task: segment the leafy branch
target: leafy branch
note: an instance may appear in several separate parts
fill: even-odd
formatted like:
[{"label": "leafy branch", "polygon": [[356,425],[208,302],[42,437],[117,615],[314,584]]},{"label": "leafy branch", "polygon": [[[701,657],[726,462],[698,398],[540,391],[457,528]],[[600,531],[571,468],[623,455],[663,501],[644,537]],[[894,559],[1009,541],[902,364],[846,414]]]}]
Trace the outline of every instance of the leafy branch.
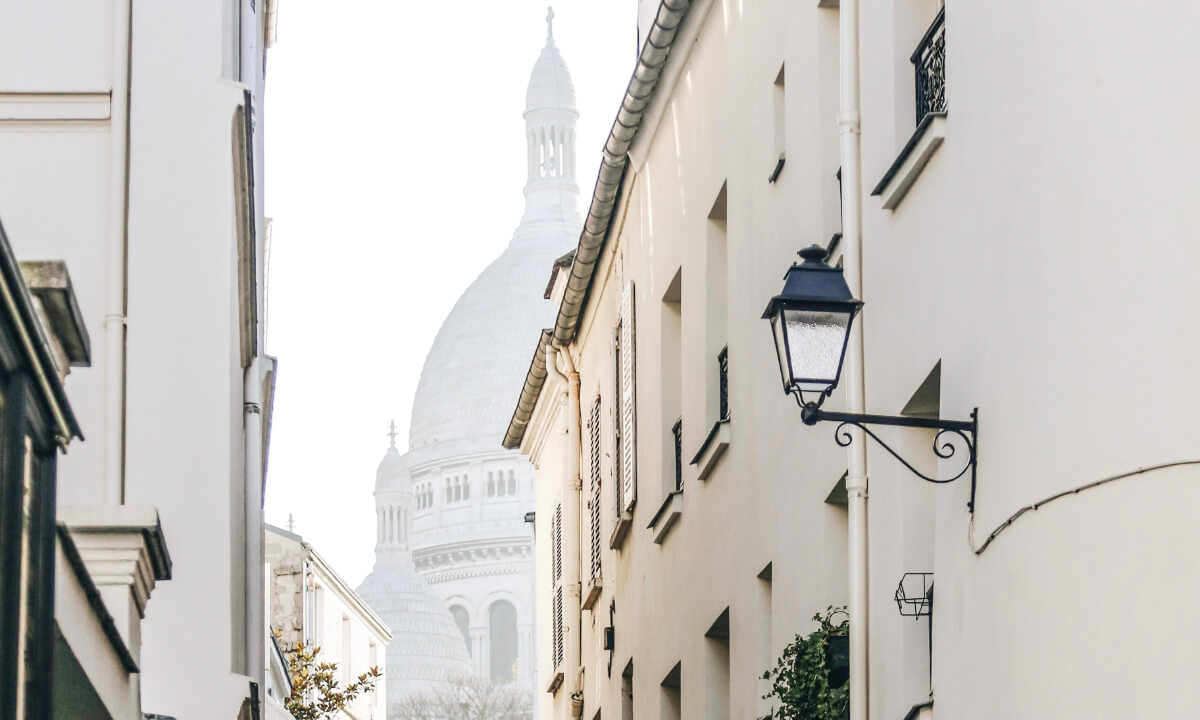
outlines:
[{"label": "leafy branch", "polygon": [[762,699],[775,699],[781,704],[763,720],[842,720],[848,716],[849,704],[849,681],[846,669],[835,651],[844,642],[835,639],[849,637],[849,617],[844,607],[829,606],[824,613],[814,613],[813,620],[819,623],[819,628],[806,636],[797,635],[778,659],[776,667],[765,672],[761,677],[772,682],[771,691]]},{"label": "leafy branch", "polygon": [[377,667],[373,667],[343,687],[337,679],[337,664],[318,659],[322,648],[298,642],[285,652],[288,662],[288,670],[292,685],[291,693],[284,703],[286,709],[298,720],[327,720],[348,707],[360,696],[373,692],[382,674]]}]

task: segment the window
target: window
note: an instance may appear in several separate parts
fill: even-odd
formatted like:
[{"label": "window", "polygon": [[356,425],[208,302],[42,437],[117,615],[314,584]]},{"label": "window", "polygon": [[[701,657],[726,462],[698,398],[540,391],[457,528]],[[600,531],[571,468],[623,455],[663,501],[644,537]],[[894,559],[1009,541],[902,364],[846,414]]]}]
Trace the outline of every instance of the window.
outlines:
[{"label": "window", "polygon": [[518,658],[517,613],[515,607],[509,602],[502,600],[492,604],[489,609],[489,630],[490,672],[492,684],[507,684],[516,682],[518,678],[517,666]]},{"label": "window", "polygon": [[683,487],[682,463],[682,419],[678,419],[674,424],[672,429],[674,452],[674,491],[682,491]]},{"label": "window", "polygon": [[785,78],[785,66],[781,66],[775,79],[773,91],[774,119],[774,136],[776,159],[774,168],[768,179],[771,183],[777,182],[786,161],[786,101]]},{"label": "window", "polygon": [[463,476],[463,500],[470,500],[470,480],[469,476]]},{"label": "window", "polygon": [[719,409],[719,419],[723,421],[729,419],[730,415],[729,411],[728,388],[728,347],[722,349],[717,358],[718,367]]},{"label": "window", "polygon": [[[727,235],[727,186],[723,183],[709,212],[706,233],[704,308],[706,318],[705,327],[704,354],[707,359],[704,366],[705,400],[704,432],[708,430],[712,423],[728,419],[727,398],[726,351],[728,342],[727,309],[728,242]],[[714,356],[718,362],[712,364]]]},{"label": "window", "polygon": [[516,495],[517,491],[515,473],[513,470],[509,470],[508,475],[508,495]]},{"label": "window", "polygon": [[630,281],[624,290],[621,305],[620,333],[621,437],[621,494],[623,512],[632,512],[637,498],[636,404],[635,321],[635,285]]},{"label": "window", "polygon": [[669,494],[682,488],[682,466],[679,459],[680,453],[682,425],[677,419],[682,415],[682,383],[684,360],[682,348],[682,269],[677,269],[662,297],[660,329],[660,356],[661,360],[660,379],[661,414],[663,425],[660,443],[661,497],[665,499]]},{"label": "window", "polygon": [[553,613],[552,624],[552,658],[553,666],[556,670],[562,665],[563,657],[563,599],[562,576],[562,507],[560,503],[556,508],[552,521],[552,554],[552,608]]},{"label": "window", "polygon": [[910,58],[915,70],[916,114],[916,122],[919,126],[927,115],[933,113],[946,112],[947,106],[945,91],[945,44],[944,7],[938,13]]},{"label": "window", "polygon": [[487,492],[487,497],[495,497],[496,490],[493,472],[489,471],[488,473]]},{"label": "window", "polygon": [[676,663],[661,683],[660,719],[665,720],[681,720],[681,663]]},{"label": "window", "polygon": [[600,502],[601,498],[600,440],[601,398],[598,393],[590,410],[589,423],[589,455],[590,489],[588,505],[589,515],[591,573],[590,577],[594,581],[601,577],[601,552],[600,548],[601,530]]},{"label": "window", "polygon": [[462,636],[469,655],[473,654],[470,640],[469,619],[469,613],[462,605],[454,605],[450,608],[450,612]]},{"label": "window", "polygon": [[720,615],[706,633],[707,687],[706,707],[708,720],[730,720],[730,646],[729,611],[727,607]]},{"label": "window", "polygon": [[633,680],[634,670],[632,658],[623,671],[621,677],[621,716],[622,720],[633,720],[634,716],[633,707]]},{"label": "window", "polygon": [[346,616],[342,616],[342,623],[341,671],[343,684],[349,683],[351,676],[351,624],[350,619]]}]

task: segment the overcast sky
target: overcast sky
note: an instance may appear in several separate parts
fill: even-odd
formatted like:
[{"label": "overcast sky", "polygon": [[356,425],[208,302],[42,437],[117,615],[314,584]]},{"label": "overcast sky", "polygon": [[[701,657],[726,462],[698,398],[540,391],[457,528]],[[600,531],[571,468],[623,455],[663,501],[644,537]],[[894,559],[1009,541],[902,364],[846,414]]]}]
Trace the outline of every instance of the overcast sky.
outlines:
[{"label": "overcast sky", "polygon": [[[425,356],[440,325],[462,291],[508,243],[522,213],[525,164],[523,109],[528,76],[545,40],[546,0],[457,0],[453,2],[373,1],[346,3],[289,0],[280,4],[277,44],[269,51],[264,105],[266,214],[273,219],[269,286],[268,351],[280,358],[266,497],[267,522],[285,527],[290,513],[298,531],[354,586],[370,571],[374,557],[374,471],[387,446],[387,423],[395,418],[401,453],[406,449],[412,400]],[[590,198],[601,150],[636,59],[636,0],[556,0],[554,30],[556,42],[573,75],[579,109],[579,182],[582,196]]]}]

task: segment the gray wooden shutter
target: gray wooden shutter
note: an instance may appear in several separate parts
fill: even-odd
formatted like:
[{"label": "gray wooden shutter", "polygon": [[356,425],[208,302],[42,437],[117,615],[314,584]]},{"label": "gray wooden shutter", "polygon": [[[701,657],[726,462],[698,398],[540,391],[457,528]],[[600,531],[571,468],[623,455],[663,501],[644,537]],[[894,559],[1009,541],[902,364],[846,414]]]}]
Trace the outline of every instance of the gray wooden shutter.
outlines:
[{"label": "gray wooden shutter", "polygon": [[637,489],[636,476],[637,465],[636,442],[636,409],[635,308],[634,285],[631,280],[625,287],[621,300],[620,353],[621,412],[622,496],[622,511],[630,512],[636,502]]},{"label": "gray wooden shutter", "polygon": [[591,579],[595,580],[601,576],[600,557],[601,549],[600,545],[601,537],[600,525],[601,475],[600,463],[601,457],[600,423],[601,417],[601,398],[598,394],[594,400],[589,419],[589,441],[590,478],[591,484],[589,500]]}]

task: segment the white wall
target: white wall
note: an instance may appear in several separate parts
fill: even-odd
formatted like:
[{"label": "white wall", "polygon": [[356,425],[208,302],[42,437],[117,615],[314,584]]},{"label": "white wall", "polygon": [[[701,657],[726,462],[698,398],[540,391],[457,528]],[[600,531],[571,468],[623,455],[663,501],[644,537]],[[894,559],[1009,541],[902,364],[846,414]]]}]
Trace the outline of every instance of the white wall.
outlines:
[{"label": "white wall", "polygon": [[[262,478],[243,479],[242,374],[239,358],[232,122],[235,107],[242,102],[243,84],[222,78],[222,49],[232,31],[220,3],[191,3],[179,6],[135,3],[131,16],[127,319],[124,468],[124,501],[157,507],[173,562],[173,577],[154,592],[142,630],[142,709],[184,719],[234,717],[248,692],[248,656],[259,651],[244,639],[261,636],[246,605],[258,606],[260,593],[253,536],[262,530],[259,517],[244,518],[245,492],[256,493]],[[123,182],[109,172],[117,145],[107,97],[114,86],[113,40],[127,19],[113,16],[110,4],[59,0],[20,7],[5,15],[0,44],[0,158],[7,170],[0,182],[0,212],[22,258],[64,258],[68,263],[92,343],[93,368],[72,374],[67,386],[86,438],[61,462],[59,501],[64,504],[104,503],[105,403],[120,402],[119,394],[106,399],[105,286],[110,272],[104,249],[122,223],[110,223],[110,201]],[[248,54],[245,61],[249,83],[261,92],[261,59]],[[24,93],[46,93],[33,121]]]}]

